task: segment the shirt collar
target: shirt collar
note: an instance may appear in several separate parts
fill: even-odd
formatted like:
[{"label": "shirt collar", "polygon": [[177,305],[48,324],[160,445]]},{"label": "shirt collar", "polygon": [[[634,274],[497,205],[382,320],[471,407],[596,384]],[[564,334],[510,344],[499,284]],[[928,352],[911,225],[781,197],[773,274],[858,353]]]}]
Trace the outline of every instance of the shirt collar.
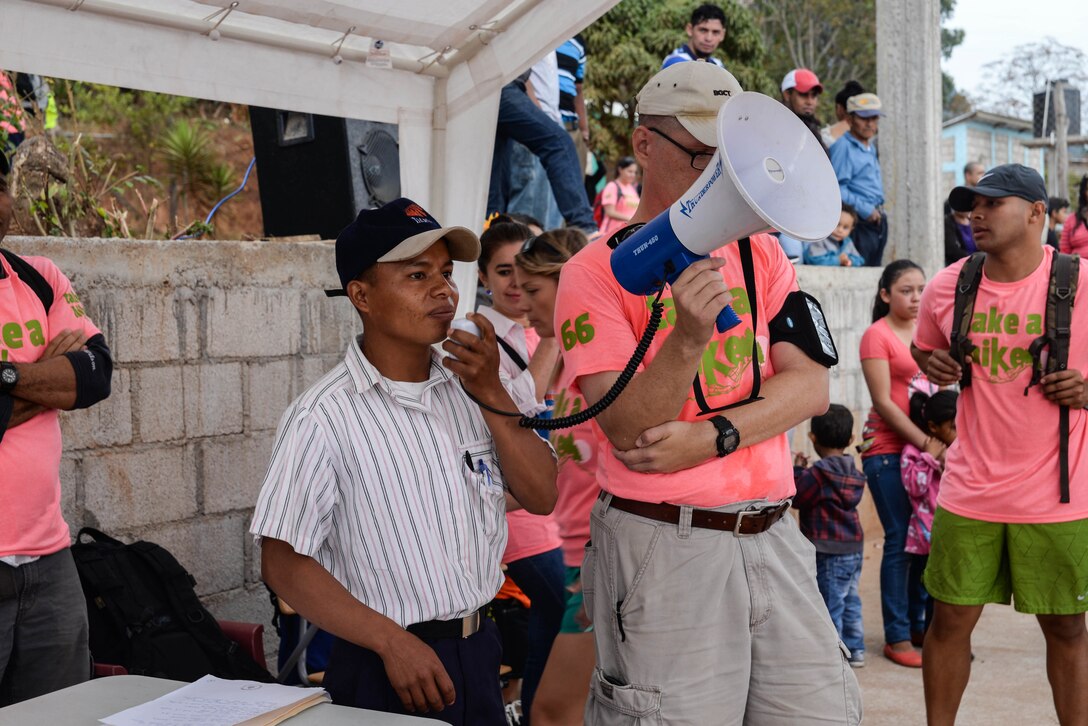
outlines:
[{"label": "shirt collar", "polygon": [[509,341],[511,332],[517,330],[524,334],[524,330],[520,324],[490,307],[482,306],[477,311],[477,313],[487,318],[492,324],[495,330],[497,336],[505,340]]},{"label": "shirt collar", "polygon": [[872,153],[873,149],[872,141],[867,145],[855,136],[848,129],[845,134],[849,141],[853,143],[854,145],[867,153]]},{"label": "shirt collar", "polygon": [[[395,391],[389,386],[388,381],[366,357],[362,352],[361,347],[362,335],[352,339],[345,356],[345,363],[357,393],[362,394],[377,386],[381,388],[388,393],[395,395]],[[447,382],[453,379],[453,375],[441,363],[442,355],[432,346],[431,351],[431,363],[425,391],[438,384]]]}]

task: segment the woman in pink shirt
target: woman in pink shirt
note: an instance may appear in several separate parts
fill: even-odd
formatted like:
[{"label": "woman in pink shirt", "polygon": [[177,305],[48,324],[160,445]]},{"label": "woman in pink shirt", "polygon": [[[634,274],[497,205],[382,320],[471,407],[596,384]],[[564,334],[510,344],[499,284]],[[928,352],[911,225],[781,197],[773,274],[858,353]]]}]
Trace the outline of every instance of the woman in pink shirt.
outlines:
[{"label": "woman in pink shirt", "polygon": [[928,437],[909,417],[909,392],[912,382],[924,378],[910,353],[910,344],[914,331],[925,277],[921,267],[909,260],[896,260],[883,270],[873,308],[873,323],[862,336],[860,348],[861,365],[873,404],[863,432],[862,453],[863,466],[885,535],[880,578],[885,641],[884,654],[896,664],[921,668],[921,653],[914,649],[911,641],[920,646],[924,625],[925,591],[921,583],[922,568],[904,551],[912,508],[901,478],[900,457],[906,443],[923,450]]},{"label": "woman in pink shirt", "polygon": [[[572,726],[582,723],[595,658],[593,637],[584,615],[580,575],[585,546],[589,539],[590,511],[600,491],[596,479],[596,440],[591,421],[574,427],[551,432],[550,440],[559,458],[558,497],[554,512],[562,539],[568,598],[561,629],[555,640],[529,717],[535,726],[566,724]],[[524,296],[523,310],[542,340],[554,340],[554,305],[560,271],[564,263],[587,244],[585,235],[575,228],[547,232],[530,241],[516,257],[518,281]],[[561,417],[577,413],[587,406],[572,378],[565,376],[561,358],[548,378],[553,417]]]},{"label": "woman in pink shirt", "polygon": [[[542,401],[547,378],[559,357],[558,347],[553,340],[542,341],[530,325],[521,307],[523,295],[515,275],[514,258],[526,240],[533,237],[528,227],[499,215],[480,236],[479,276],[493,304],[489,307],[480,307],[477,312],[486,317],[494,326],[500,349],[500,372],[520,394]],[[507,512],[508,543],[502,559],[508,575],[530,599],[527,651],[522,677],[521,694],[522,708],[528,713],[555,636],[559,631],[564,612],[565,598],[563,554],[558,526],[553,515],[541,516],[520,510]]]},{"label": "woman in pink shirt", "polygon": [[1063,229],[1059,244],[1059,250],[1064,253],[1075,253],[1083,257],[1088,256],[1088,175],[1084,175],[1080,181],[1078,196],[1078,204],[1076,213],[1067,217],[1063,225]]},{"label": "woman in pink shirt", "polygon": [[636,185],[638,174],[638,165],[633,157],[625,156],[618,161],[615,179],[607,184],[602,191],[601,202],[603,213],[603,221],[600,228],[601,236],[606,239],[610,237],[618,230],[628,225],[639,203],[640,199]]}]

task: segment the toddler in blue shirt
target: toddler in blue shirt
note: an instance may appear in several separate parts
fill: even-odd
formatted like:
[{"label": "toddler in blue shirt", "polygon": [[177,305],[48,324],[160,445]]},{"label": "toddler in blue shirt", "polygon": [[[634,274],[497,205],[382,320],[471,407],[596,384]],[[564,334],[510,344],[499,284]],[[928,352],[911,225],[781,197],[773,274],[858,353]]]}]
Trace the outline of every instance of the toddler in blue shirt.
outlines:
[{"label": "toddler in blue shirt", "polygon": [[849,237],[857,222],[857,212],[852,206],[843,202],[838,225],[825,240],[805,244],[803,255],[804,264],[830,266],[864,266],[864,260]]}]

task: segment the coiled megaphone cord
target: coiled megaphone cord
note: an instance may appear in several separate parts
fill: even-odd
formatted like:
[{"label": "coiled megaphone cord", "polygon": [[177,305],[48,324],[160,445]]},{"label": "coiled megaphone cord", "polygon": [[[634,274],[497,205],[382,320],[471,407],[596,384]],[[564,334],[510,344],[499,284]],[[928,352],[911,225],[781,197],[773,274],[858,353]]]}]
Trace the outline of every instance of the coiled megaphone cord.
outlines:
[{"label": "coiled megaphone cord", "polygon": [[646,355],[658,329],[664,310],[664,306],[660,299],[664,291],[663,284],[652,302],[650,319],[632,356],[612,386],[601,399],[587,409],[573,415],[559,418],[550,418],[528,417],[518,412],[501,411],[483,403],[465,389],[466,395],[480,407],[492,413],[510,417],[519,417],[519,426],[532,429],[555,430],[574,427],[592,419],[609,407],[618,397],[629,383]]}]

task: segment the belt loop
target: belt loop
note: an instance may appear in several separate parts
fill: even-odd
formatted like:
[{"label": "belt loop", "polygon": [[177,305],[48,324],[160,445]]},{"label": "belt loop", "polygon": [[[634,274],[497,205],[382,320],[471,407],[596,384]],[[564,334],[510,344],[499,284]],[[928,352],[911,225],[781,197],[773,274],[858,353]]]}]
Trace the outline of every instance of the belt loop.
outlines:
[{"label": "belt loop", "polygon": [[608,492],[602,491],[601,496],[601,500],[603,504],[603,511],[600,513],[603,515],[607,513],[610,507],[611,502],[613,495]]},{"label": "belt loop", "polygon": [[690,535],[692,527],[691,523],[692,519],[693,507],[686,505],[680,505],[680,514],[678,526],[678,537],[681,539],[687,539]]}]

